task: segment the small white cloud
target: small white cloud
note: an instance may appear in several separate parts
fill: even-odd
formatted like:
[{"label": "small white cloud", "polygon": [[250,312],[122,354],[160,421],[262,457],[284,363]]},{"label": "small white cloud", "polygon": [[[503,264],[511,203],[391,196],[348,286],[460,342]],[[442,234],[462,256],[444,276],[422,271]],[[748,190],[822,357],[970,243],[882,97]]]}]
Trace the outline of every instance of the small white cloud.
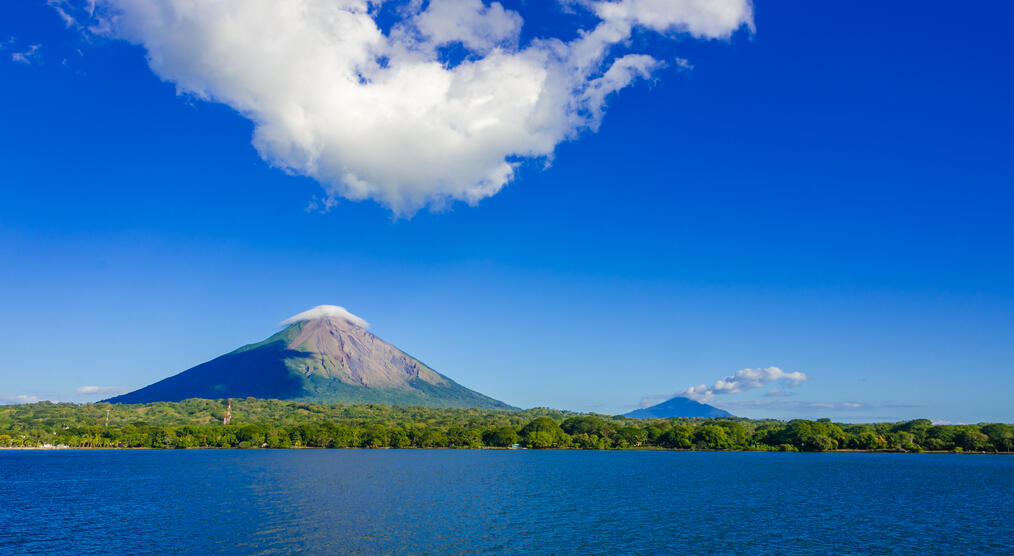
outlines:
[{"label": "small white cloud", "polygon": [[678,57],[674,59],[674,65],[679,68],[684,70],[689,71],[693,70],[693,66],[688,59]]},{"label": "small white cloud", "polygon": [[317,196],[313,196],[304,209],[305,212],[310,213],[327,213],[333,208],[338,205],[339,200],[331,196],[326,196],[322,198],[318,198]]},{"label": "small white cloud", "polygon": [[15,52],[11,54],[12,61],[23,64],[30,65],[41,60],[40,52],[41,44],[36,44],[34,45],[30,45],[27,50],[19,52]]},{"label": "small white cloud", "polygon": [[118,395],[127,392],[128,390],[124,388],[116,386],[102,386],[89,385],[85,386],[82,386],[76,389],[76,393],[80,395],[86,395],[90,396],[97,395]]},{"label": "small white cloud", "polygon": [[54,9],[68,29],[77,25],[76,19],[64,8],[71,8],[68,5],[67,0],[47,0],[47,5]]},{"label": "small white cloud", "polygon": [[699,38],[716,38],[727,37],[742,26],[753,28],[752,2],[733,2],[722,0],[621,0],[592,2],[588,3],[597,14],[605,20],[618,25],[641,26],[662,33],[683,32]]},{"label": "small white cloud", "polygon": [[279,324],[282,326],[286,326],[303,321],[325,318],[337,318],[345,320],[364,329],[369,327],[370,325],[367,321],[353,314],[343,307],[332,305],[320,305],[313,308],[290,317]]}]

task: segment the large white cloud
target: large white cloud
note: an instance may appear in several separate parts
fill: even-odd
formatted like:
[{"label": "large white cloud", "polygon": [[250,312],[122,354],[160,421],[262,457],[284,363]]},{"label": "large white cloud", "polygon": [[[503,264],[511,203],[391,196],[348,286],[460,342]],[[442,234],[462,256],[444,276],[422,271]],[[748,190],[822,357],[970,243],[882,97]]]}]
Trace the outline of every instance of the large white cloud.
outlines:
[{"label": "large white cloud", "polygon": [[[479,0],[412,0],[401,9],[402,19],[384,33],[375,20],[383,0],[88,0],[88,8],[79,11],[73,25],[144,46],[153,72],[185,93],[231,106],[255,123],[253,144],[266,161],[291,173],[309,176],[322,183],[330,196],[377,200],[401,214],[459,199],[471,204],[495,194],[512,179],[519,159],[549,157],[559,143],[599,124],[607,97],[656,69],[662,62],[644,54],[614,55],[614,46],[627,41],[636,27],[667,34],[684,33],[704,39],[725,38],[741,27],[753,25],[751,0],[579,0],[597,22],[569,43],[548,36],[520,45],[522,18],[498,3]],[[441,62],[440,51],[444,45],[459,45],[466,53],[460,64]],[[72,0],[53,0],[64,14]]]}]

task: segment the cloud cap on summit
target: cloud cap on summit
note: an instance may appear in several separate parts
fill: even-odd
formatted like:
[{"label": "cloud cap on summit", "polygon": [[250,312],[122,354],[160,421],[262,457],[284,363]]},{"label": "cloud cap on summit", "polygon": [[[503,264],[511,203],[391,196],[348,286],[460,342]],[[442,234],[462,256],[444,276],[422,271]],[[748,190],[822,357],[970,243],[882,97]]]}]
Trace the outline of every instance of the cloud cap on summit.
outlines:
[{"label": "cloud cap on summit", "polygon": [[288,318],[281,322],[279,326],[286,326],[294,324],[298,322],[328,318],[335,318],[345,320],[355,325],[365,329],[369,328],[370,324],[359,316],[353,314],[345,308],[337,305],[319,305],[306,311],[299,313]]}]

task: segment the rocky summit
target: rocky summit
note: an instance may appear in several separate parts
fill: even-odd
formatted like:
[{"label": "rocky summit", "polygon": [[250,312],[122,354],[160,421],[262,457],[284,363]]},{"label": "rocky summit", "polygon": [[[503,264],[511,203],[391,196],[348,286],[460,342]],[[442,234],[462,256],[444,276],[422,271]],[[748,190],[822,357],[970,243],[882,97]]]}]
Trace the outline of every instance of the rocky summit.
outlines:
[{"label": "rocky summit", "polygon": [[284,329],[263,341],[248,345],[138,390],[106,400],[113,403],[143,403],[200,398],[218,399],[248,397],[334,403],[400,405],[417,405],[433,407],[476,407],[494,409],[515,409],[509,405],[464,387],[369,332],[367,323],[341,307],[324,305],[299,314],[283,322]]}]

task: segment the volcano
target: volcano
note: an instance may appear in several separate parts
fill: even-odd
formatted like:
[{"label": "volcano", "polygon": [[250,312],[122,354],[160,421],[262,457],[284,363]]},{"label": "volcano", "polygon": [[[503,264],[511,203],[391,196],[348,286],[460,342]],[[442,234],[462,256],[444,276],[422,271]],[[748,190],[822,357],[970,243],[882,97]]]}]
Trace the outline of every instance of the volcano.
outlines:
[{"label": "volcano", "polygon": [[668,418],[679,417],[683,418],[700,417],[707,418],[732,417],[732,414],[716,407],[683,397],[674,397],[659,404],[649,407],[635,410],[625,414],[626,417],[642,419],[653,418]]},{"label": "volcano", "polygon": [[247,397],[331,403],[443,407],[475,407],[491,409],[517,409],[462,386],[369,332],[368,323],[339,306],[322,305],[283,321],[284,329],[263,341],[248,345],[143,388],[104,401],[114,403],[147,403],[161,401],[172,402],[192,398],[222,399]]}]

